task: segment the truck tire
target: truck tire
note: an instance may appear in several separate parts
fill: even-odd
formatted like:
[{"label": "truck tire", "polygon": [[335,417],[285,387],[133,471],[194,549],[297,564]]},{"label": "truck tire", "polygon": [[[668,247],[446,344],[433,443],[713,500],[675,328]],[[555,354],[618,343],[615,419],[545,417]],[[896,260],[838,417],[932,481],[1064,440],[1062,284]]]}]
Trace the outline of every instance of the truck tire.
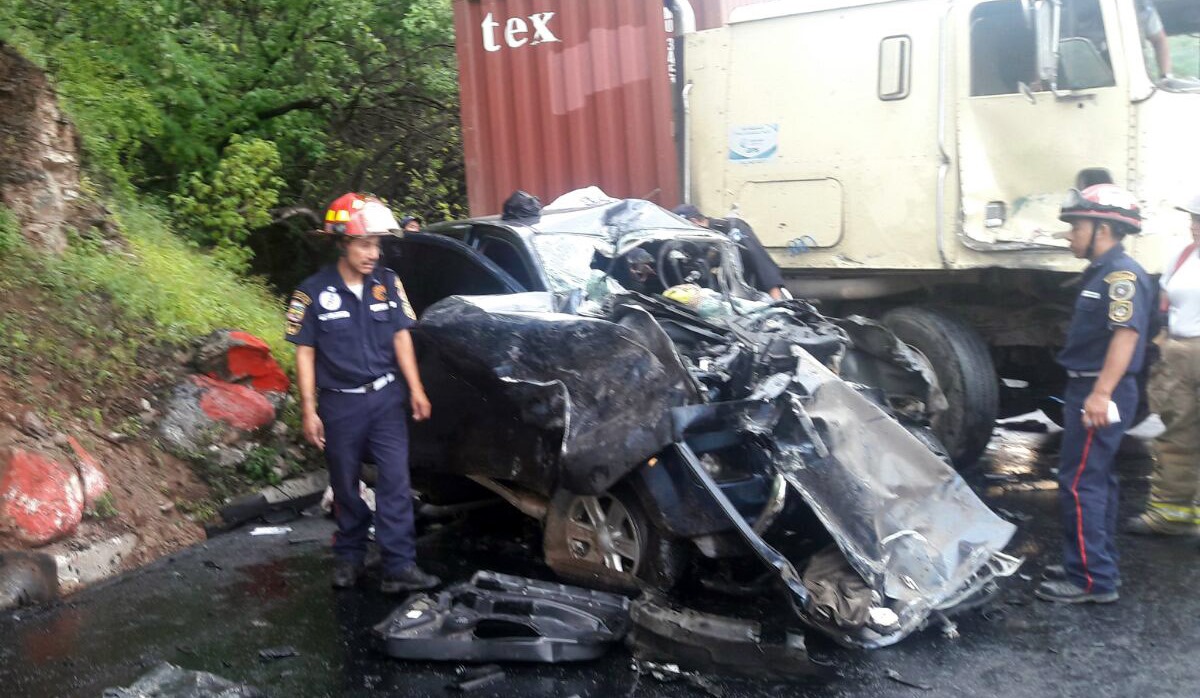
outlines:
[{"label": "truck tire", "polygon": [[557,575],[567,581],[588,587],[635,594],[643,584],[666,592],[675,586],[687,562],[687,541],[672,539],[654,525],[646,514],[638,498],[629,486],[618,485],[607,492],[594,496],[579,495],[563,490],[554,495],[549,505],[544,525],[543,547],[546,563]]},{"label": "truck tire", "polygon": [[974,463],[984,451],[989,440],[999,411],[999,389],[996,371],[987,345],[975,330],[952,314],[939,309],[909,306],[891,310],[883,316],[882,322],[902,340],[922,353],[930,363],[948,402],[948,408],[933,420],[932,427],[956,467],[961,469]]}]

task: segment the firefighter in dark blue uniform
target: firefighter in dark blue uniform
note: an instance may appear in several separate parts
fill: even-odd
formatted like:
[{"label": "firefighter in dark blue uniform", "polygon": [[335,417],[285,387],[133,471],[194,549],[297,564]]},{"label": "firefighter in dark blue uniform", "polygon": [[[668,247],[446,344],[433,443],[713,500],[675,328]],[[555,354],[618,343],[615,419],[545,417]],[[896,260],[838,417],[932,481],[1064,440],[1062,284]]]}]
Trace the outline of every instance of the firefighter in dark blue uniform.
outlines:
[{"label": "firefighter in dark blue uniform", "polygon": [[349,193],[334,201],[326,214],[325,233],[338,237],[339,261],[306,279],[290,297],[285,335],[295,346],[305,439],[325,452],[333,494],[337,532],[334,539],[335,566],[332,585],[340,589],[354,586],[362,575],[372,514],[360,494],[361,462],[369,454],[377,465],[375,527],[382,560],[382,590],[391,593],[431,588],[441,582],[416,565],[412,498],[408,466],[407,400],[417,421],[429,418],[431,408],[419,375],[409,329],[416,321],[400,280],[393,271],[379,266],[381,236],[399,232],[400,226],[382,201]]},{"label": "firefighter in dark blue uniform", "polygon": [[1070,603],[1108,603],[1116,601],[1119,578],[1116,543],[1118,480],[1114,462],[1118,446],[1138,407],[1137,375],[1145,359],[1148,329],[1155,300],[1154,286],[1143,268],[1124,252],[1122,238],[1141,231],[1141,212],[1133,195],[1112,184],[1097,184],[1081,191],[1072,190],[1059,218],[1073,226],[1068,236],[1072,253],[1091,262],[1084,272],[1064,348],[1057,358],[1068,374],[1064,405],[1064,432],[1058,478],[1060,503],[1064,532],[1063,565],[1047,567],[1044,581],[1034,593],[1043,600]]}]

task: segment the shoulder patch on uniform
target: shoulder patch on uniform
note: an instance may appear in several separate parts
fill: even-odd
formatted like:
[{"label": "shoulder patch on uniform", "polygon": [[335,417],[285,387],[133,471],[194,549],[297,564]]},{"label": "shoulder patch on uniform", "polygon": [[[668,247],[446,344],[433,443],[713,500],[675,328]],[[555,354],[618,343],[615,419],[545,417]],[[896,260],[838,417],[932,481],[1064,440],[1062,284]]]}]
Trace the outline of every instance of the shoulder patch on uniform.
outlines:
[{"label": "shoulder patch on uniform", "polygon": [[1133,299],[1136,294],[1136,285],[1134,281],[1126,279],[1121,279],[1111,283],[1109,287],[1109,295],[1112,300],[1117,301],[1129,301]]},{"label": "shoulder patch on uniform", "polygon": [[286,317],[289,324],[298,324],[302,322],[306,312],[307,308],[311,303],[311,298],[306,294],[301,291],[295,291],[289,301]]},{"label": "shoulder patch on uniform", "polygon": [[1134,311],[1132,302],[1127,300],[1115,300],[1110,303],[1108,317],[1110,321],[1117,323],[1125,323],[1132,319]]},{"label": "shoulder patch on uniform", "polygon": [[301,329],[300,323],[288,321],[286,329],[287,336],[293,336],[299,333]]},{"label": "shoulder patch on uniform", "polygon": [[395,288],[400,299],[403,311],[406,316],[413,320],[417,319],[414,311],[410,303],[403,285],[398,275],[396,275],[394,282]]},{"label": "shoulder patch on uniform", "polygon": [[1126,270],[1121,270],[1119,271],[1115,271],[1104,277],[1104,281],[1109,284],[1120,281],[1137,281],[1137,276],[1134,272]]}]

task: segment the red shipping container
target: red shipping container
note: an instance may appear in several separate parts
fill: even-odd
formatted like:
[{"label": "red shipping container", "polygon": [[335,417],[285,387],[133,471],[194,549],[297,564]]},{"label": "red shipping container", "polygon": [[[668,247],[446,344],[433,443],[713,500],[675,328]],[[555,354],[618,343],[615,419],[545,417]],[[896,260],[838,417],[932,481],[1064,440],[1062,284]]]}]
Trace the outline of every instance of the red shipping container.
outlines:
[{"label": "red shipping container", "polygon": [[547,202],[570,190],[595,184],[614,197],[645,197],[669,208],[680,201],[677,146],[674,134],[674,95],[668,72],[668,41],[662,0],[455,0],[455,20],[469,204],[472,216],[494,214],[513,191],[523,189]]}]

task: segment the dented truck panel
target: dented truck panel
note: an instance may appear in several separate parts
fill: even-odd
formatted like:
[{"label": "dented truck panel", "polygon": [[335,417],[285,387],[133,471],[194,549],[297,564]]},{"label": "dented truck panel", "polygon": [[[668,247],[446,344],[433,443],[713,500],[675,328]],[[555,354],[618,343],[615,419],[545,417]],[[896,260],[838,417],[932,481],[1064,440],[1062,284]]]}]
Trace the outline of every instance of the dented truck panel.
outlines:
[{"label": "dented truck panel", "polygon": [[[486,223],[509,228],[546,267],[544,277],[558,279],[552,292],[446,297],[427,307],[416,332],[422,351],[422,371],[430,364],[472,389],[498,417],[461,419],[449,430],[436,424],[455,417],[455,409],[435,411],[434,419],[413,432],[417,450],[424,434],[441,433],[448,471],[502,480],[551,498],[559,491],[593,496],[634,482],[652,521],[671,538],[693,542],[705,555],[723,557],[729,545],[770,569],[798,618],[849,647],[878,647],[894,643],[925,624],[931,613],[982,593],[994,579],[1015,569],[1001,552],[1015,530],[986,507],[946,461],[927,425],[947,404],[927,363],[880,325],[864,318],[829,319],[801,300],[773,302],[744,284],[736,251],[725,238],[691,227],[646,201],[614,201],[560,212],[548,209],[537,221]],[[780,543],[795,532],[826,547],[802,551]],[[570,235],[549,249],[541,237]],[[636,264],[641,259],[641,277],[622,274]],[[449,224],[446,228],[459,235],[471,225]],[[466,445],[487,443],[492,454]],[[585,242],[589,263],[579,269]],[[420,273],[405,284],[421,285]]]}]

